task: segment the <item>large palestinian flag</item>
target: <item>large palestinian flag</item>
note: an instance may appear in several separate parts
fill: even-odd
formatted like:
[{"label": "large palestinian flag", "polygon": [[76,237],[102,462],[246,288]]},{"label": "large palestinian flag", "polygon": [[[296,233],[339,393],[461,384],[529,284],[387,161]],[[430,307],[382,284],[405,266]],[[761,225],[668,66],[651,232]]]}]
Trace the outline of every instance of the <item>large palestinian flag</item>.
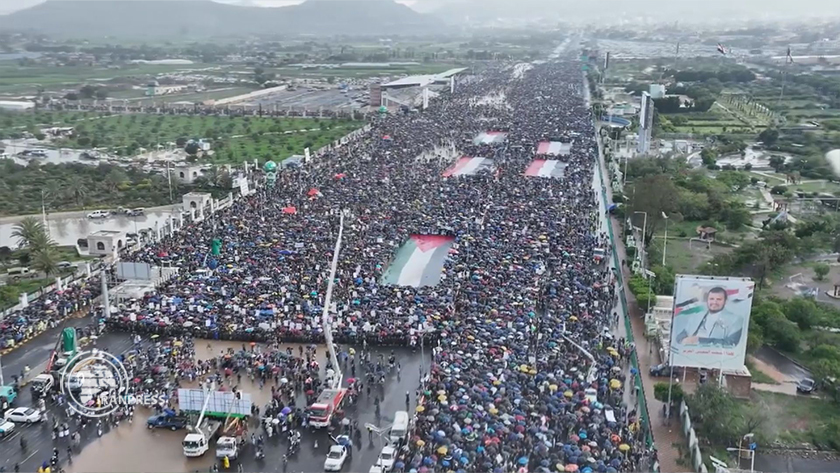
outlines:
[{"label": "large palestinian flag", "polygon": [[549,142],[542,142],[538,143],[537,150],[537,155],[568,155],[571,149],[571,144],[559,142],[551,141]]},{"label": "large palestinian flag", "polygon": [[428,286],[434,286],[440,282],[442,270],[448,253],[454,242],[454,238],[448,236],[432,235],[410,235],[409,239],[398,251],[395,258],[383,275],[384,284],[415,287]]},{"label": "large palestinian flag", "polygon": [[488,145],[493,144],[503,144],[507,136],[507,133],[495,131],[485,132],[479,134],[474,140],[474,144],[479,145],[486,144]]},{"label": "large palestinian flag", "polygon": [[483,170],[490,170],[493,166],[493,160],[489,158],[475,157],[461,157],[454,165],[443,172],[442,176],[445,177],[467,175],[473,175]]},{"label": "large palestinian flag", "polygon": [[561,178],[563,177],[566,164],[556,160],[534,160],[528,167],[524,173],[526,176],[539,177]]}]

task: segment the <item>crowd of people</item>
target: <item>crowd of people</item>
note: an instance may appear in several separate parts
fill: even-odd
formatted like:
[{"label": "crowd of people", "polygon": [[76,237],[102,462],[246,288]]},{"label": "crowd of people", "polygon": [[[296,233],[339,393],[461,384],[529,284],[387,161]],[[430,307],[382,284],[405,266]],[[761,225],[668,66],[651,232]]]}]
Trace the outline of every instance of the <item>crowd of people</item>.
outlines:
[{"label": "crowd of people", "polygon": [[13,348],[25,340],[55,326],[64,319],[74,314],[86,310],[101,293],[101,282],[98,276],[92,278],[75,282],[62,290],[54,290],[32,301],[25,307],[9,314],[0,320],[0,350]]},{"label": "crowd of people", "polygon": [[[584,82],[578,65],[572,62],[542,63],[519,75],[509,67],[497,67],[460,83],[453,94],[445,93],[419,114],[391,114],[377,119],[367,133],[302,167],[282,170],[274,187],[264,188],[212,216],[131,255],[133,261],[180,266],[179,276],[126,307],[109,322],[112,328],[150,335],[312,344],[323,341],[322,313],[340,215],[344,215],[343,237],[330,309],[333,336],[339,343],[425,346],[433,352],[433,364],[422,388],[414,429],[395,467],[400,471],[576,471],[605,473],[651,469],[657,457],[644,443],[645,427],[624,392],[624,365],[633,346],[609,334],[616,297],[613,273],[594,259],[595,249],[606,246],[593,184],[597,153],[592,117],[583,95]],[[381,280],[399,246],[416,235],[446,235],[454,240],[437,285],[417,287],[386,285]],[[538,142],[559,141],[572,145],[567,155],[550,157],[565,162],[561,178],[526,177],[525,171],[536,156]],[[454,163],[439,150],[455,148],[463,156],[493,158],[492,166],[474,175],[444,178],[444,171]],[[476,136],[486,131],[504,132],[507,140],[494,144],[473,144]],[[212,252],[213,240],[222,241],[221,252]]]}]

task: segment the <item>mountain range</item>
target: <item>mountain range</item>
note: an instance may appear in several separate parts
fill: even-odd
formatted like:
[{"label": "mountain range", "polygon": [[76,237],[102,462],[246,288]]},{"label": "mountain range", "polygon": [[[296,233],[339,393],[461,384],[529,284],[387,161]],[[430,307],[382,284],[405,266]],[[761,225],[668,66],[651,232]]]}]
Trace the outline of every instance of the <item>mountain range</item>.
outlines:
[{"label": "mountain range", "polygon": [[0,17],[0,31],[27,31],[47,34],[52,36],[138,38],[170,38],[174,36],[203,37],[220,37],[262,35],[293,35],[310,34],[319,36],[342,35],[413,35],[439,31],[443,23],[431,15],[422,14],[392,0],[309,0],[297,5],[271,8],[222,4],[207,0],[148,0],[126,1],[104,0],[51,0],[40,4]]}]

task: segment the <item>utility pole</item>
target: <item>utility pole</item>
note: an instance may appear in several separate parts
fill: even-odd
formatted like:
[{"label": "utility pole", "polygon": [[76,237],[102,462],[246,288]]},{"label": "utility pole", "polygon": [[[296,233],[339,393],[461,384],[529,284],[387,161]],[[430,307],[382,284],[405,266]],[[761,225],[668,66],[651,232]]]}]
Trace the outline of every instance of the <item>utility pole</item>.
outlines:
[{"label": "utility pole", "polygon": [[3,375],[2,364],[2,355],[0,355],[0,387],[4,386],[5,384]]}]

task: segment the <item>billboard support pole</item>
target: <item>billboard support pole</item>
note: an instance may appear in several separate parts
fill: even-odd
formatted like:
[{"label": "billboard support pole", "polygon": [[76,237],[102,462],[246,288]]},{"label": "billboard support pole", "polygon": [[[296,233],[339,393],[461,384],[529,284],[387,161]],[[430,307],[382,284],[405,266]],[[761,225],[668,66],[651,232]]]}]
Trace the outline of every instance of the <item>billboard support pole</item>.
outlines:
[{"label": "billboard support pole", "polygon": [[670,420],[672,400],[672,391],[674,375],[673,372],[673,366],[669,363],[668,367],[669,375],[669,382],[668,399],[666,407],[666,422],[670,425]]}]

